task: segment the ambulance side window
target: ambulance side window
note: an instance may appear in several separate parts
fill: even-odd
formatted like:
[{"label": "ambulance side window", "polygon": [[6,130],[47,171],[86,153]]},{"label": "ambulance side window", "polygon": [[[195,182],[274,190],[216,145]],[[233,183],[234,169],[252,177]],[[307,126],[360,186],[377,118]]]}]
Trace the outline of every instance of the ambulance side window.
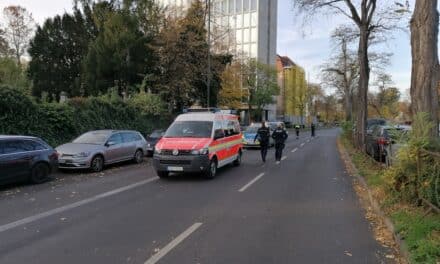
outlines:
[{"label": "ambulance side window", "polygon": [[239,122],[236,120],[233,121],[233,125],[234,133],[235,135],[240,134],[240,130],[241,130]]},{"label": "ambulance side window", "polygon": [[222,136],[217,138],[221,138],[225,136],[223,128],[223,121],[215,121],[214,124],[214,137],[216,137],[216,135],[220,135],[221,134]]}]

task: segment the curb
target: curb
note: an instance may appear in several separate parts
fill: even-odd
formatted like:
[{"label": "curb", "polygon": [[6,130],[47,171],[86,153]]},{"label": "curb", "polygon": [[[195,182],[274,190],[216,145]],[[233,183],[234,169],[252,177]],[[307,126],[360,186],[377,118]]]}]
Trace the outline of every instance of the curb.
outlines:
[{"label": "curb", "polygon": [[337,146],[340,154],[344,163],[348,170],[350,175],[355,177],[361,185],[367,192],[369,202],[373,210],[383,221],[388,230],[392,233],[395,242],[398,248],[399,252],[403,258],[404,264],[409,264],[409,253],[406,249],[405,243],[399,234],[395,232],[396,229],[390,218],[386,216],[384,212],[381,209],[378,202],[374,198],[371,190],[367,184],[364,178],[360,175],[358,170],[354,164],[353,164],[352,160],[347,151],[341,142],[339,136],[337,139]]}]

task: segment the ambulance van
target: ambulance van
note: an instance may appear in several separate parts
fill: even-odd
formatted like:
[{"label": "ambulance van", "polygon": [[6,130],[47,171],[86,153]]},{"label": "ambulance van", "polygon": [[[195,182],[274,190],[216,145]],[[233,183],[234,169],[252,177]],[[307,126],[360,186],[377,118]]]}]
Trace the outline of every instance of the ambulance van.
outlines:
[{"label": "ambulance van", "polygon": [[217,173],[217,169],[232,163],[233,165],[238,166],[241,164],[243,145],[242,135],[240,130],[240,126],[236,115],[219,112],[191,112],[179,115],[167,130],[155,147],[153,159],[153,165],[159,177],[164,178],[168,177],[170,173],[200,173],[208,178],[214,178]]}]

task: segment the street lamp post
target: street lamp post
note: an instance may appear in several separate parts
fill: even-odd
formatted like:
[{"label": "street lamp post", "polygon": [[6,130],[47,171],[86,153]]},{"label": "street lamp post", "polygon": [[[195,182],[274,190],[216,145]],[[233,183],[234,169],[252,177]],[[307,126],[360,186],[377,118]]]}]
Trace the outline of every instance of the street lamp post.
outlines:
[{"label": "street lamp post", "polygon": [[207,36],[208,46],[208,65],[207,84],[207,106],[209,109],[210,105],[210,94],[211,74],[211,0],[206,0],[207,2],[208,22],[208,32]]}]

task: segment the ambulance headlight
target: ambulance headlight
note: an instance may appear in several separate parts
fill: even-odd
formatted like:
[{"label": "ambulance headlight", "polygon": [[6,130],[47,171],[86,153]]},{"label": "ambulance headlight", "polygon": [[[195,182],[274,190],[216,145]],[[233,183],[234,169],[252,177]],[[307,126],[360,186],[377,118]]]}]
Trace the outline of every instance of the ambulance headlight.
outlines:
[{"label": "ambulance headlight", "polygon": [[209,153],[209,149],[208,148],[204,148],[199,150],[194,150],[190,153],[193,155],[207,155]]}]

